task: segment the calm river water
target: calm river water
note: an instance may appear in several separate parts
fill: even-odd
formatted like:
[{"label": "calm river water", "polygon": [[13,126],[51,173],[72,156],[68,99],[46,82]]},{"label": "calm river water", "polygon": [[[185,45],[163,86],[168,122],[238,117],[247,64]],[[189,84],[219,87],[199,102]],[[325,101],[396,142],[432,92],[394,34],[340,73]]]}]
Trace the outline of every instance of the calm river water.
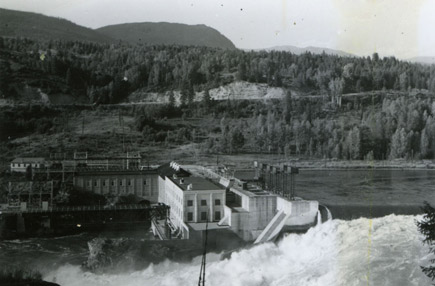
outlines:
[{"label": "calm river water", "polygon": [[398,214],[417,214],[421,212],[420,208],[425,200],[435,206],[435,170],[387,170],[372,169],[368,170],[301,170],[299,175],[296,175],[296,195],[306,199],[316,200],[330,208],[334,216],[340,218],[377,217],[393,213]]}]

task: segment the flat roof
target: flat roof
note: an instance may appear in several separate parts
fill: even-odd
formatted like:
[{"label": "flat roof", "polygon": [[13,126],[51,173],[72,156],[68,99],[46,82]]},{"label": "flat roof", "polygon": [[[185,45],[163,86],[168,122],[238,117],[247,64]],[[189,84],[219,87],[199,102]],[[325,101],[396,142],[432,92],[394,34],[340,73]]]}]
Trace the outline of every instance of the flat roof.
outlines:
[{"label": "flat roof", "polygon": [[77,167],[74,172],[76,173],[76,176],[80,176],[111,175],[138,175],[153,174],[157,174],[157,170],[153,169],[142,169],[135,167],[127,169],[121,167],[109,166],[109,168],[102,166],[98,167],[94,166],[95,167]]},{"label": "flat roof", "polygon": [[13,160],[12,163],[26,163],[30,162],[35,163],[33,162],[38,162],[42,163],[45,162],[45,158],[41,157],[18,157]]},{"label": "flat roof", "polygon": [[204,178],[200,177],[186,177],[174,179],[175,178],[168,177],[171,181],[175,183],[178,187],[184,191],[187,191],[189,185],[192,185],[191,191],[198,191],[219,190],[224,190],[226,189]]}]

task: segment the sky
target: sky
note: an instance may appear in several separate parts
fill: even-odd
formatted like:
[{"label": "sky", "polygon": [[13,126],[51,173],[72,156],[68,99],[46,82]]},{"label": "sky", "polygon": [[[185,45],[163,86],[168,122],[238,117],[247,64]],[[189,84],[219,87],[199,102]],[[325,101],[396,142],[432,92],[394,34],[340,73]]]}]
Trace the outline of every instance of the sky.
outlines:
[{"label": "sky", "polygon": [[383,56],[395,56],[399,58],[409,58],[417,56],[435,56],[435,34],[431,31],[435,24],[435,0],[249,0],[93,0],[0,0],[0,7],[10,9],[40,13],[50,16],[61,17],[90,28],[98,28],[106,25],[131,22],[169,22],[191,24],[204,24],[216,29],[232,41],[238,48],[247,49],[267,48],[276,46],[289,45],[301,47],[313,46],[336,49],[362,56],[370,55],[376,52]]}]

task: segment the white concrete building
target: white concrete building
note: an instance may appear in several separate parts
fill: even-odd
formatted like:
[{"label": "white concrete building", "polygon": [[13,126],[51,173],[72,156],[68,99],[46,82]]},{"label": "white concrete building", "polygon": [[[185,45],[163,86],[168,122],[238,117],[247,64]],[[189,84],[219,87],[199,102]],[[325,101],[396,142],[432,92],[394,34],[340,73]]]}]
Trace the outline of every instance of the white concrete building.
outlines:
[{"label": "white concrete building", "polygon": [[11,171],[14,172],[26,172],[27,168],[30,166],[33,168],[44,168],[46,164],[46,162],[44,158],[40,157],[18,157],[20,158],[15,158],[11,163]]},{"label": "white concrete building", "polygon": [[264,190],[255,185],[244,182],[236,182],[230,187],[230,191],[227,195],[227,201],[224,216],[219,224],[223,225],[227,225],[241,238],[246,241],[250,241],[263,242],[275,239],[281,231],[305,230],[312,226],[316,221],[318,209],[318,202],[299,199],[289,200],[278,195]]},{"label": "white concrete building", "polygon": [[256,186],[249,184],[245,184],[241,187],[236,184],[230,188],[230,192],[228,195],[224,218],[221,222],[221,224],[227,225],[241,238],[246,241],[251,241],[256,239],[266,227],[276,214],[277,206],[277,195],[264,191]]},{"label": "white concrete building", "polygon": [[172,163],[167,163],[162,165],[157,168],[157,171],[159,175],[158,178],[158,202],[165,202],[166,192],[165,190],[166,186],[165,182],[167,177],[172,178],[172,177],[183,178],[191,176],[191,174],[187,171],[180,167],[180,165],[174,162],[170,162]]},{"label": "white concrete building", "polygon": [[165,178],[165,194],[162,202],[170,206],[171,221],[183,232],[183,237],[188,237],[189,227],[195,230],[204,230],[208,220],[208,229],[218,228],[217,224],[222,218],[224,213],[225,197],[225,188],[219,186],[201,177],[184,177],[180,178],[174,176]]}]

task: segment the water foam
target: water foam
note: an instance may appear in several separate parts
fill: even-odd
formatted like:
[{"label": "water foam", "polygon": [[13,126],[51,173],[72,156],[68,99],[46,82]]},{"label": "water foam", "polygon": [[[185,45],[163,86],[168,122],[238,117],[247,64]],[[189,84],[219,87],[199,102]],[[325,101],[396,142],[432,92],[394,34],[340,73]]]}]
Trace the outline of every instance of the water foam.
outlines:
[{"label": "water foam", "polygon": [[[287,285],[291,286],[340,285],[352,286],[363,285],[430,285],[430,280],[420,271],[420,266],[428,262],[427,248],[421,244],[422,238],[415,225],[415,216],[389,216],[371,220],[363,218],[351,221],[330,220],[311,229],[303,235],[290,234],[277,244],[267,243],[233,253],[230,259],[220,261],[218,255],[209,254],[206,277],[206,285]],[[200,266],[200,257],[188,264],[166,261],[157,265],[152,265],[145,270],[128,273],[97,275],[83,271],[77,266],[65,265],[47,274],[44,278],[62,285],[181,285],[192,285],[197,283]]]},{"label": "water foam", "polygon": [[316,225],[320,225],[322,223],[322,219],[321,214],[319,209],[317,212],[317,221]]}]

